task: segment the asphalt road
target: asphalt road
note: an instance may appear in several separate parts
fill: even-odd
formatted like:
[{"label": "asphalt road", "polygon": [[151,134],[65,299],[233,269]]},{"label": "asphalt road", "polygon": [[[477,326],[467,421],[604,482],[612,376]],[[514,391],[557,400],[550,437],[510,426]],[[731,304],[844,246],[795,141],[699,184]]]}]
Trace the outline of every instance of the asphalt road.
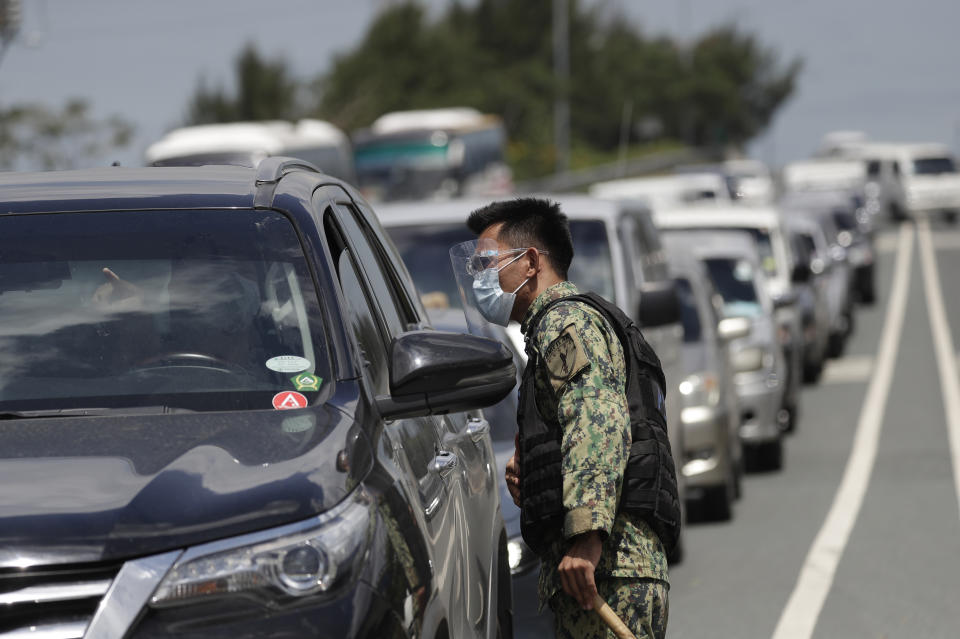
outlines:
[{"label": "asphalt road", "polygon": [[[804,387],[801,403],[801,422],[787,442],[783,471],[748,475],[732,521],[728,523],[695,523],[686,527],[686,561],[671,569],[671,605],[668,635],[671,639],[714,637],[753,639],[960,637],[960,482],[957,478],[960,448],[960,392],[956,377],[960,339],[960,230],[932,221],[883,231],[878,238],[878,303],[858,309],[856,329],[842,358],[831,362],[818,385]],[[931,316],[945,320],[936,331]]]}]

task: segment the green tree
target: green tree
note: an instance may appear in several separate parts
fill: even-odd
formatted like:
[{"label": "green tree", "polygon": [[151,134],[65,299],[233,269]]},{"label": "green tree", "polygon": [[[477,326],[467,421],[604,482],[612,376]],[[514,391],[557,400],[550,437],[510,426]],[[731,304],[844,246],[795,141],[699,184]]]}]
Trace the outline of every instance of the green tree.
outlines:
[{"label": "green tree", "polygon": [[187,124],[200,124],[252,120],[275,119],[292,119],[298,116],[297,97],[298,83],[293,79],[285,61],[281,60],[266,61],[262,58],[254,45],[248,44],[239,55],[235,63],[235,73],[236,93],[232,95],[221,87],[211,88],[204,79],[199,80],[197,89],[188,106]]},{"label": "green tree", "polygon": [[[639,123],[646,123],[644,138],[654,135],[704,146],[741,146],[761,132],[794,90],[801,65],[797,59],[781,67],[774,50],[764,47],[756,37],[728,26],[711,31],[687,49],[665,37],[650,38],[620,14],[603,18],[600,11],[576,0],[568,0],[571,71],[569,81],[559,84],[553,73],[552,3],[544,1],[481,0],[468,4],[454,1],[442,15],[433,20],[417,1],[390,4],[375,20],[358,46],[334,59],[331,69],[311,84],[313,106],[305,113],[331,121],[349,132],[366,126],[387,111],[467,105],[502,116],[510,139],[508,155],[518,178],[548,173],[554,165],[553,132],[553,103],[556,96],[567,95],[571,106],[571,135],[574,145],[594,156],[613,152],[622,141],[623,123],[634,138]],[[191,108],[194,122],[286,117],[282,104],[292,108],[294,91],[283,83],[264,91],[264,83],[243,78],[284,77],[283,68],[263,64],[249,48],[237,68],[250,68],[237,78],[243,100],[201,87]],[[256,105],[261,95],[269,95],[269,108],[240,110],[239,104]]]},{"label": "green tree", "polygon": [[104,162],[110,151],[127,146],[132,138],[133,127],[119,116],[111,116],[104,120],[94,119],[90,114],[89,104],[80,99],[73,99],[61,109],[52,108],[39,104],[22,104],[0,109],[0,170],[56,170],[88,167]]},{"label": "green tree", "polygon": [[776,112],[794,92],[802,64],[798,58],[785,65],[780,64],[776,52],[761,45],[755,36],[743,33],[732,25],[718,28],[704,35],[694,46],[690,54],[689,94],[686,99],[692,120],[692,142],[700,146],[741,146],[760,133],[768,126]]}]

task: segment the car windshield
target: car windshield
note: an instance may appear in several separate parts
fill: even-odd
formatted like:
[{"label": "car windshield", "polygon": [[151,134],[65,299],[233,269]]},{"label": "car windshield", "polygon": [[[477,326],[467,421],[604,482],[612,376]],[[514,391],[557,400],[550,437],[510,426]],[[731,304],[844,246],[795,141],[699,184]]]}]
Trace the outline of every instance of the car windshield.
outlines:
[{"label": "car windshield", "polygon": [[684,333],[684,342],[688,343],[700,342],[702,333],[700,319],[695,297],[690,282],[685,278],[676,278],[678,295],[680,304],[681,317]]},{"label": "car windshield", "polygon": [[[397,248],[415,283],[425,307],[429,309],[450,308],[463,308],[453,274],[449,256],[449,249],[456,244],[476,238],[463,223],[449,224],[429,224],[386,226],[387,231]],[[569,280],[575,283],[580,289],[593,291],[614,302],[614,291],[612,262],[608,238],[604,224],[599,221],[570,220],[569,224],[574,246],[575,257],[568,272]]]},{"label": "car windshield", "polygon": [[[22,411],[85,407],[112,408],[155,405],[193,410],[225,410],[271,408],[273,396],[297,387],[308,395],[330,376],[319,303],[294,226],[286,217],[273,211],[153,211],[18,215],[2,217],[4,245],[0,257],[0,411]],[[298,383],[291,379],[305,373],[317,383]]]},{"label": "car windshield", "polygon": [[755,242],[761,265],[767,276],[775,277],[778,271],[778,263],[774,253],[772,240],[770,231],[764,228],[750,227],[745,227],[739,228],[733,227],[699,228],[696,230],[713,231],[739,231],[749,233]]},{"label": "car windshield", "polygon": [[920,175],[931,175],[956,172],[956,168],[954,160],[949,157],[928,157],[924,158],[918,158],[913,161],[914,173]]},{"label": "car windshield", "polygon": [[728,317],[735,317],[742,316],[753,317],[761,315],[763,310],[760,303],[755,285],[755,275],[753,266],[747,260],[731,258],[710,258],[704,260],[712,282],[724,301],[724,315]]}]

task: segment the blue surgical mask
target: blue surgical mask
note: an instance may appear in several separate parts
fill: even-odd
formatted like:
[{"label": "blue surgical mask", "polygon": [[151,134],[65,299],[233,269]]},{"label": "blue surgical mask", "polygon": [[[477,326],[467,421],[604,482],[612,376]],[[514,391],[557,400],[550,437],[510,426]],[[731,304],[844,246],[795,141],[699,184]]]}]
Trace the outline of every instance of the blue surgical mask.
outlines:
[{"label": "blue surgical mask", "polygon": [[501,288],[499,280],[499,271],[521,258],[522,253],[506,264],[496,269],[492,268],[486,269],[476,275],[473,284],[473,290],[477,308],[482,316],[489,322],[502,326],[507,326],[516,298],[516,293],[528,282],[529,278],[522,283],[512,292],[506,292]]}]

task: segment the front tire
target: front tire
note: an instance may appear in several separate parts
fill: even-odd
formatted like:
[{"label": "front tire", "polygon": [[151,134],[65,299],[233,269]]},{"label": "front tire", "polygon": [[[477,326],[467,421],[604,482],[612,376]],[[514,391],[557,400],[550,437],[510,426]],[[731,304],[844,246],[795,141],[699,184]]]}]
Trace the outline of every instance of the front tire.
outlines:
[{"label": "front tire", "polygon": [[733,491],[730,482],[721,486],[717,486],[709,489],[704,496],[704,508],[706,517],[712,521],[730,521],[733,516]]}]

